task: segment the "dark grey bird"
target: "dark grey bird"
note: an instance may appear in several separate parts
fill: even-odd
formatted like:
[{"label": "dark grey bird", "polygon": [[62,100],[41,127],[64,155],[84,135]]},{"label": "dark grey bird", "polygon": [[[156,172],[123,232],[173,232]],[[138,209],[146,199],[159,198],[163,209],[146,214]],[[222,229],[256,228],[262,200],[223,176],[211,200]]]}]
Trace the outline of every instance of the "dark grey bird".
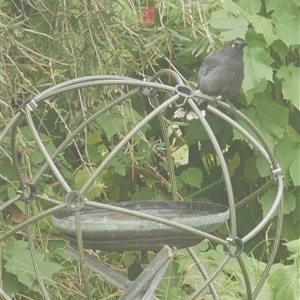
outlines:
[{"label": "dark grey bird", "polygon": [[[214,53],[207,57],[203,62],[198,73],[198,89],[203,94],[214,97],[216,99],[220,97],[228,102],[233,96],[235,96],[242,86],[244,75],[243,49],[247,44],[245,41],[235,40],[226,44],[221,50]],[[195,118],[196,114],[192,112],[190,116],[186,114],[186,108],[182,107],[174,113],[175,118],[186,116],[189,120]],[[207,102],[199,99],[196,103],[205,110]]]}]

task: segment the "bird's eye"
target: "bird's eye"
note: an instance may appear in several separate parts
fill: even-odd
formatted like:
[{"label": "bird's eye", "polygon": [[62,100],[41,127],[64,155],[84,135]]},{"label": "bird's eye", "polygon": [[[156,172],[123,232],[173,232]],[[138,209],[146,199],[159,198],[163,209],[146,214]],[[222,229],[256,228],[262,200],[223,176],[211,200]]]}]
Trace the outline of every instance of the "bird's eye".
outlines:
[{"label": "bird's eye", "polygon": [[233,42],[231,45],[231,48],[235,48],[236,46]]}]

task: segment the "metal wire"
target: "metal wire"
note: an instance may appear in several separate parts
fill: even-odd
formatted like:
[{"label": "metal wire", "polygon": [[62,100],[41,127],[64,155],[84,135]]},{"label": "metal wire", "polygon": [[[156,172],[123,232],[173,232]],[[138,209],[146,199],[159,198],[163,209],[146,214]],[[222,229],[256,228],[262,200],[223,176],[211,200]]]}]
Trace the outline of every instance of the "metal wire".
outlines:
[{"label": "metal wire", "polygon": [[[178,194],[170,144],[168,139],[166,123],[163,116],[164,110],[182,97],[173,86],[155,82],[163,76],[171,76],[178,85],[184,86],[184,82],[176,72],[169,70],[160,70],[148,81],[141,80],[118,76],[89,76],[71,80],[52,87],[40,93],[24,104],[11,120],[0,135],[0,146],[8,137],[10,141],[10,148],[13,163],[21,186],[24,186],[24,181],[17,155],[17,138],[19,122],[26,120],[38,147],[46,161],[31,181],[34,186],[46,171],[50,170],[58,180],[66,193],[73,191],[61,172],[54,162],[55,158],[71,143],[76,136],[98,117],[104,114],[114,107],[130,99],[139,93],[141,88],[148,88],[169,95],[168,99],[161,104],[153,98],[155,107],[148,115],[132,128],[101,162],[79,191],[83,194],[87,192],[97,177],[107,166],[127,142],[131,139],[154,117],[158,117],[169,167],[169,179],[173,201],[178,199]],[[218,105],[232,112],[251,129],[255,136],[248,132],[234,120],[214,107],[208,106],[209,111],[235,128],[256,148],[270,166],[270,179],[262,186],[236,204],[228,169],[224,156],[212,129],[191,97],[187,97],[187,102],[198,117],[199,125],[205,129],[218,156],[226,187],[230,217],[230,238],[237,239],[237,232],[236,209],[248,203],[251,199],[258,197],[274,184],[278,188],[272,207],[261,222],[240,240],[245,243],[250,240],[265,227],[274,214],[278,209],[277,227],[275,241],[268,263],[253,293],[246,268],[241,257],[237,258],[243,275],[248,299],[256,299],[266,279],[274,260],[279,243],[283,217],[283,177],[272,153],[265,140],[253,123],[245,115],[238,111],[233,112],[228,104],[221,102]],[[94,113],[73,130],[50,156],[40,136],[32,117],[32,111],[36,108],[38,103],[51,97],[55,99],[59,94],[74,90],[97,86],[112,86],[121,85],[133,88]],[[51,300],[43,280],[36,258],[32,227],[35,222],[56,212],[66,209],[67,204],[44,195],[42,191],[34,195],[35,199],[55,206],[32,216],[30,210],[31,203],[26,203],[26,213],[27,219],[12,228],[7,232],[1,233],[0,242],[4,241],[18,231],[27,228],[33,266],[40,286],[45,299]],[[205,232],[171,221],[156,216],[106,204],[92,202],[87,200],[84,204],[89,206],[122,213],[153,221],[186,231],[208,239],[224,246],[228,245],[228,241]],[[87,268],[96,271],[93,265],[93,258],[84,253],[84,248],[82,236],[82,224],[81,215],[78,210],[75,214],[78,253],[69,250],[70,255],[77,258],[79,262],[87,299],[92,299],[91,291],[89,290]],[[188,299],[193,300],[208,286],[215,300],[220,299],[213,284],[214,280],[230,260],[236,258],[227,253],[223,260],[212,274],[208,274],[191,248],[187,248],[188,252],[196,264],[205,281]],[[1,212],[10,205],[22,199],[22,195],[18,195],[8,200],[0,207]],[[159,278],[155,279],[150,286],[143,299],[157,299],[151,296]],[[213,99],[196,91],[192,96],[212,103]],[[133,290],[138,286],[129,287],[130,283],[125,279],[118,285]],[[11,298],[0,288],[0,296],[6,300]],[[111,274],[108,278],[114,282],[119,275]],[[167,265],[166,263],[159,272],[161,276]],[[273,168],[280,172],[272,172]],[[6,151],[2,146],[0,151]],[[99,268],[104,266],[99,262]],[[104,275],[103,271],[97,273]],[[148,282],[146,277],[143,282]]]}]

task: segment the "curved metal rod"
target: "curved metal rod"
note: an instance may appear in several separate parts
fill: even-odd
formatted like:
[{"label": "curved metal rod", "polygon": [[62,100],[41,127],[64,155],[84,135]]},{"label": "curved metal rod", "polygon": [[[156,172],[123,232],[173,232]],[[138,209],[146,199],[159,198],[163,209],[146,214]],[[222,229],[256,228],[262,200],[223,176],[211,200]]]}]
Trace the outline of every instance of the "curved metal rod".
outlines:
[{"label": "curved metal rod", "polygon": [[76,236],[76,237],[79,256],[80,270],[82,274],[85,291],[87,298],[87,299],[91,300],[92,299],[88,281],[87,271],[85,265],[85,259],[83,243],[82,234],[82,221],[81,216],[79,211],[75,211],[75,216]]},{"label": "curved metal rod", "polygon": [[[32,224],[27,225],[28,241],[30,251],[31,259],[36,276],[43,295],[45,300],[51,300],[48,293],[44,282],[40,271],[35,250],[34,239]],[[31,215],[30,208],[30,204],[26,204],[25,207],[25,214],[27,219],[30,219]]]},{"label": "curved metal rod", "polygon": [[7,201],[2,205],[0,207],[0,211],[2,211],[10,205],[12,204],[21,198],[21,195],[17,194],[19,195],[17,195],[11,199]]},{"label": "curved metal rod", "polygon": [[99,81],[85,82],[79,83],[75,85],[70,85],[63,87],[62,87],[58,90],[52,90],[45,93],[40,94],[31,100],[37,103],[45,99],[55,95],[59,93],[66,92],[75,89],[94,86],[99,85],[125,85],[151,88],[163,91],[172,93],[175,89],[174,87],[166,85],[162,85],[158,83],[154,82],[148,82],[135,80],[131,79],[132,80],[126,80],[126,82],[123,81],[125,80],[101,80],[103,81],[97,80]]},{"label": "curved metal rod", "polygon": [[218,104],[218,105],[232,112],[246,123],[254,132],[268,153],[268,155],[271,161],[273,166],[276,167],[277,165],[275,158],[268,145],[259,131],[252,121],[241,112],[237,110],[232,110],[232,109],[229,104],[220,101],[216,103]]},{"label": "curved metal rod", "polygon": [[252,292],[252,291],[250,279],[248,275],[246,267],[241,257],[238,257],[237,260],[241,269],[244,280],[245,283],[247,296],[248,300],[254,300],[251,298]]},{"label": "curved metal rod", "polygon": [[209,279],[205,280],[205,282],[189,297],[185,300],[192,300],[196,298],[207,286],[208,284],[212,282],[215,278],[228,262],[229,262],[230,258],[229,256],[226,256],[221,263],[217,269],[210,275]]},{"label": "curved metal rod", "polygon": [[10,143],[12,155],[12,159],[13,163],[15,166],[18,179],[19,179],[20,185],[23,185],[24,183],[23,177],[20,169],[17,156],[16,145],[16,136],[17,126],[19,122],[20,119],[19,119],[12,125],[11,132],[11,138]]},{"label": "curved metal rod", "polygon": [[121,81],[128,80],[142,82],[141,80],[126,77],[122,76],[104,75],[98,75],[94,76],[87,76],[74,79],[60,83],[49,88],[40,93],[31,99],[35,102],[38,102],[46,98],[61,92],[65,89],[63,88],[70,86],[74,88],[78,88],[78,86],[82,83],[87,82],[91,82],[91,83],[96,81],[98,82],[102,80],[123,80]]},{"label": "curved metal rod", "polygon": [[264,184],[252,193],[251,194],[247,196],[243,199],[236,203],[236,207],[237,209],[245,205],[252,199],[257,197],[267,190],[270,187],[274,184],[274,180],[275,179],[271,178]]},{"label": "curved metal rod", "polygon": [[278,189],[277,194],[275,198],[274,202],[272,206],[261,222],[252,230],[245,236],[242,239],[244,243],[250,240],[253,236],[264,228],[267,224],[274,214],[276,210],[280,205],[282,201],[284,185],[283,184],[283,178],[282,176],[278,176],[277,178],[278,184]]},{"label": "curved metal rod", "polygon": [[183,85],[184,83],[182,79],[178,74],[178,73],[172,70],[168,69],[162,69],[155,73],[151,79],[150,82],[154,82],[157,79],[164,75],[169,75],[173,77],[178,84],[182,84]]},{"label": "curved metal rod", "polygon": [[33,217],[24,221],[23,223],[18,224],[15,226],[10,230],[6,232],[1,236],[0,237],[0,242],[4,241],[7,238],[13,234],[33,223],[36,221],[40,220],[45,217],[50,215],[63,209],[66,208],[66,204],[62,204],[37,214]]},{"label": "curved metal rod", "polygon": [[220,160],[220,163],[224,177],[228,199],[230,212],[230,222],[231,234],[234,239],[237,235],[236,220],[236,216],[234,196],[229,173],[226,162],[221,149],[217,140],[211,128],[206,120],[202,115],[201,112],[198,107],[194,102],[192,99],[188,99],[188,102],[191,107],[197,115],[208,135],[218,156]]},{"label": "curved metal rod", "polygon": [[[201,263],[197,256],[191,247],[188,247],[187,250],[190,255],[196,264],[200,272],[205,280],[209,279],[209,276],[204,268]],[[213,284],[213,282],[212,282],[208,284],[208,286],[215,300],[220,300],[220,298],[219,298],[216,290]]]},{"label": "curved metal rod", "polygon": [[266,160],[267,161],[270,166],[271,164],[271,160],[269,156],[267,151],[255,140],[255,138],[240,125],[237,123],[232,119],[225,114],[215,108],[211,106],[208,106],[208,110],[212,112],[216,115],[224,120],[234,127],[237,130],[244,136],[251,141],[252,144],[256,147]]},{"label": "curved metal rod", "polygon": [[6,294],[2,288],[1,286],[0,288],[0,295],[3,300],[11,300],[11,298]]},{"label": "curved metal rod", "polygon": [[47,150],[42,141],[32,119],[30,112],[31,111],[27,108],[25,111],[25,113],[27,120],[29,126],[31,130],[35,140],[39,148],[46,160],[49,166],[66,191],[69,192],[72,190],[54,163],[49,155]]},{"label": "curved metal rod", "polygon": [[252,298],[254,300],[256,299],[262,287],[266,280],[275,259],[276,254],[279,246],[281,233],[283,224],[283,197],[282,200],[278,208],[278,212],[277,225],[276,233],[274,241],[274,245],[269,259],[265,269],[253,293]]},{"label": "curved metal rod", "polygon": [[22,113],[21,112],[17,112],[12,118],[6,126],[3,131],[0,135],[0,144],[2,143],[4,139],[11,129],[20,119],[22,117]]}]

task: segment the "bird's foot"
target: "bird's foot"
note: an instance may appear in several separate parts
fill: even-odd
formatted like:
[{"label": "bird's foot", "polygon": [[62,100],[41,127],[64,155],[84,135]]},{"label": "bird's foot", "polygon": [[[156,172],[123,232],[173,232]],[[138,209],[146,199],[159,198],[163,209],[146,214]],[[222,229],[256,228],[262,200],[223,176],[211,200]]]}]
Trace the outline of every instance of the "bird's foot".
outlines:
[{"label": "bird's foot", "polygon": [[229,104],[230,107],[233,112],[236,112],[236,108],[232,103],[227,100],[226,99],[226,103]]},{"label": "bird's foot", "polygon": [[222,96],[213,96],[212,98],[214,103],[217,104],[220,99],[221,101]]}]

